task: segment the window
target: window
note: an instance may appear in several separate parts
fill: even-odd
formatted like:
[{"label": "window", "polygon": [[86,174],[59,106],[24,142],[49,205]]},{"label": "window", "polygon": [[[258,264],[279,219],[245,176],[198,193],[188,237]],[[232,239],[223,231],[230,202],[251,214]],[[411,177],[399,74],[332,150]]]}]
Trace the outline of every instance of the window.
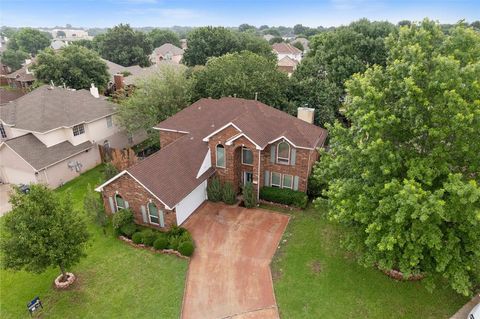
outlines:
[{"label": "window", "polygon": [[73,135],[76,136],[86,133],[85,132],[84,124],[80,124],[78,125],[73,126]]},{"label": "window", "polygon": [[253,154],[251,150],[245,147],[243,147],[242,150],[242,164],[251,165],[253,165]]},{"label": "window", "polygon": [[0,122],[0,132],[1,138],[5,139],[6,137],[7,139],[7,135],[5,129],[2,122],[1,124]]},{"label": "window", "polygon": [[125,207],[125,203],[123,199],[120,195],[116,194],[115,196],[115,200],[117,211],[121,209],[124,209]]},{"label": "window", "polygon": [[147,206],[148,207],[149,219],[151,224],[156,224],[158,225],[160,220],[159,219],[159,213],[157,207],[154,203],[150,202]]},{"label": "window", "polygon": [[106,118],[107,128],[111,128],[113,125],[113,123],[112,116],[107,116]]},{"label": "window", "polygon": [[288,143],[284,142],[280,142],[277,146],[277,163],[284,164],[289,164],[290,150],[290,146]]},{"label": "window", "polygon": [[293,177],[294,176],[285,174],[284,173],[283,178],[282,188],[286,188],[291,189],[293,188]]},{"label": "window", "polygon": [[223,145],[220,144],[216,146],[216,166],[219,167],[225,168],[225,150]]},{"label": "window", "polygon": [[279,173],[272,172],[271,175],[271,186],[274,187],[281,187],[281,174]]}]

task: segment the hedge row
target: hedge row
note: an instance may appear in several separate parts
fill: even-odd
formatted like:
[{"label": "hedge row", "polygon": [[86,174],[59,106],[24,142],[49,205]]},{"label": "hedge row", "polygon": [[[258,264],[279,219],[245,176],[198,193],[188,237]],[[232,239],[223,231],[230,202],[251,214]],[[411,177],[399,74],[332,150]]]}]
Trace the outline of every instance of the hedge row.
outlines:
[{"label": "hedge row", "polygon": [[308,201],[308,196],[304,193],[299,191],[295,191],[290,189],[270,187],[262,187],[260,190],[260,199],[281,204],[302,208],[306,208]]}]

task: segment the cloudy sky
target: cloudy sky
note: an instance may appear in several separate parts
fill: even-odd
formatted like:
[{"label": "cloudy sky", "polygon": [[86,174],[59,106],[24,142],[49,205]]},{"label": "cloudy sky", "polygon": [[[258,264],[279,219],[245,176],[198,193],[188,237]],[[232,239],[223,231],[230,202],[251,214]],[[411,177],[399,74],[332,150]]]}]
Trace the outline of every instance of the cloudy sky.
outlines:
[{"label": "cloudy sky", "polygon": [[364,17],[374,20],[388,20],[394,23],[404,19],[417,21],[427,17],[445,23],[454,23],[462,19],[469,21],[480,20],[480,0],[474,0],[326,0],[322,1],[304,0],[258,0],[254,1],[222,0],[207,1],[193,0],[42,0],[0,0],[0,25],[44,27],[69,24],[85,27],[110,27],[119,23],[129,23],[134,27],[149,26],[164,27],[176,25],[187,26],[215,25],[236,26],[244,22],[258,26],[265,24],[272,26],[284,25],[292,26],[298,23],[309,26],[337,26]]}]

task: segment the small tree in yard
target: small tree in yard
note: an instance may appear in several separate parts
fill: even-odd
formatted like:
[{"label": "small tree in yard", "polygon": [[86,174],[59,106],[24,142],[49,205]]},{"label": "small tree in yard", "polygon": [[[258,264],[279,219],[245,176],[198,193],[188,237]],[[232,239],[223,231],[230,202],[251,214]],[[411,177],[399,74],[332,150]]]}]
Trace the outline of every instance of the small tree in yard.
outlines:
[{"label": "small tree in yard", "polygon": [[61,281],[66,281],[68,277],[66,270],[79,262],[80,258],[84,256],[85,247],[89,237],[86,224],[77,210],[72,209],[73,204],[70,195],[62,196],[49,189],[45,186],[32,184],[28,194],[24,194],[18,190],[9,198],[13,209],[4,218],[0,241],[2,264],[5,269],[24,270],[39,273],[52,266],[56,266],[60,268],[62,275]]},{"label": "small tree in yard", "polygon": [[87,187],[87,192],[84,198],[84,211],[91,217],[94,222],[102,228],[104,235],[106,234],[106,227],[108,223],[108,219],[105,213],[105,210],[103,205],[99,194],[92,188],[90,184]]},{"label": "small tree in yard", "polygon": [[247,183],[243,188],[243,194],[244,204],[246,208],[252,208],[256,206],[257,204],[257,198],[255,193],[254,192],[253,186],[252,183]]}]

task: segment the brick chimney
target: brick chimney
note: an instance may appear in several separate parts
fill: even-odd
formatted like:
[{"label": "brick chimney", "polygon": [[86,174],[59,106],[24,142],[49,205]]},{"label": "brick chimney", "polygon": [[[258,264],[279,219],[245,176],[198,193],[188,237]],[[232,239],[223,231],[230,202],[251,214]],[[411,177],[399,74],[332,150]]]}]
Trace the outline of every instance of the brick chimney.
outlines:
[{"label": "brick chimney", "polygon": [[297,118],[298,118],[311,124],[313,124],[314,120],[314,113],[315,109],[314,108],[302,107],[298,107],[297,112]]},{"label": "brick chimney", "polygon": [[118,73],[114,75],[114,81],[115,89],[116,91],[122,89],[124,85],[123,80],[123,74]]}]

